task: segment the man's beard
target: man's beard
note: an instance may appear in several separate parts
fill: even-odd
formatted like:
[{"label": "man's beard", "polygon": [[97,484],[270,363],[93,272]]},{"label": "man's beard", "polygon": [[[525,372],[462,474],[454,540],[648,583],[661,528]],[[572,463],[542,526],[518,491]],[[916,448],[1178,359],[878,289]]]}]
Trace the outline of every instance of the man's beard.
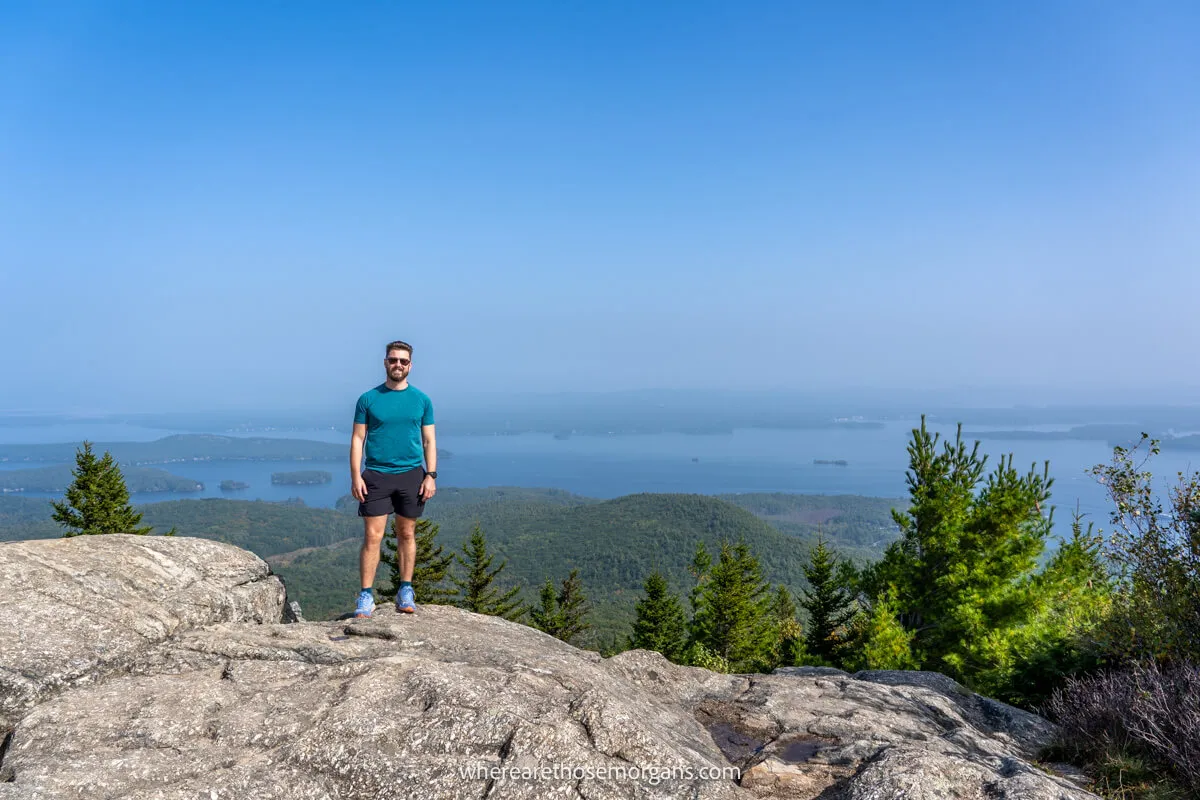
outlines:
[{"label": "man's beard", "polygon": [[406,374],[405,370],[401,369],[396,369],[389,371],[389,378],[393,380],[401,380]]}]

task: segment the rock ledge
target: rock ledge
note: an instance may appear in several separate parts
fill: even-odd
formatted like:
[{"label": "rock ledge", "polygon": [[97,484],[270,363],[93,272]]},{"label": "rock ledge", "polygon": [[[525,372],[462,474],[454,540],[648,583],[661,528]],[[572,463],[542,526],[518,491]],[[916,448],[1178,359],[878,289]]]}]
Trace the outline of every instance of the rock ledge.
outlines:
[{"label": "rock ledge", "polygon": [[972,694],[930,673],[787,672],[771,675],[729,676],[672,664],[654,652],[631,651],[605,660],[521,625],[433,605],[406,616],[382,607],[371,620],[281,623],[287,607],[282,585],[259,558],[234,548],[199,539],[114,536],[0,545],[0,620],[10,634],[0,645],[0,731],[9,741],[0,761],[0,798],[393,798],[821,798],[825,800],[883,800],[887,798],[1000,798],[1080,800],[1094,796],[1029,763],[1052,730],[1045,721]]}]

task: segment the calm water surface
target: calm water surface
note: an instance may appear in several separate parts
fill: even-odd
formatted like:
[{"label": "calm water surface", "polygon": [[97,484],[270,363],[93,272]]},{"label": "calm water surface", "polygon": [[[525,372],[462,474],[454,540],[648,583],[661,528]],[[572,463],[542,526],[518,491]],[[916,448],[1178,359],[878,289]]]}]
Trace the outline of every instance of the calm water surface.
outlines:
[{"label": "calm water surface", "polygon": [[[879,430],[780,430],[744,429],[721,435],[662,434],[553,437],[547,434],[440,437],[438,446],[454,454],[439,465],[442,486],[483,487],[499,485],[560,488],[584,495],[605,498],[640,492],[683,492],[709,494],[745,492],[780,492],[905,497],[906,447],[913,424],[889,422]],[[205,483],[204,492],[135,494],[136,503],[204,496],[277,501],[298,497],[313,507],[330,507],[349,490],[346,461],[330,462],[214,462],[167,465],[170,472]],[[1108,460],[1112,453],[1105,443],[1073,441],[985,441],[981,447],[993,463],[1001,454],[1013,453],[1020,468],[1050,459],[1059,522],[1069,521],[1069,511],[1077,505],[1099,522],[1107,521],[1108,505],[1102,489],[1086,472],[1091,466]],[[76,441],[86,437],[94,441],[149,441],[175,432],[125,425],[75,423],[63,425],[0,428],[0,444]],[[318,468],[334,474],[333,484],[320,486],[275,486],[270,483],[271,472]],[[1166,453],[1152,463],[1156,475],[1169,476],[1200,467],[1200,454]],[[346,433],[326,429],[245,434],[348,443]],[[221,493],[218,483],[227,479],[250,484],[248,490]],[[814,459],[846,460],[849,466],[815,465]],[[953,437],[953,426],[931,426],[934,431]],[[1042,426],[1038,430],[1059,430],[1069,426]]]}]

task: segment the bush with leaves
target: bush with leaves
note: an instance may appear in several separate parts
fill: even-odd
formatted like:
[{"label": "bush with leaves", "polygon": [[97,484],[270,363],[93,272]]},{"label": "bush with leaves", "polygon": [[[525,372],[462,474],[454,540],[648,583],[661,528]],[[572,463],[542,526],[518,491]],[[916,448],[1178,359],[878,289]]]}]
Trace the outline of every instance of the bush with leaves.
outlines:
[{"label": "bush with leaves", "polygon": [[[1127,796],[1130,783],[1141,786],[1148,796],[1200,796],[1200,474],[1178,473],[1164,505],[1154,487],[1153,475],[1145,466],[1159,452],[1158,443],[1144,434],[1136,446],[1115,446],[1112,461],[1091,470],[1113,502],[1112,531],[1103,541],[1081,533],[1077,519],[1073,537],[1046,571],[1053,574],[1058,563],[1066,570],[1093,574],[1095,610],[1088,623],[1095,634],[1085,647],[1054,655],[1058,664],[1077,665],[1080,656],[1092,659],[1092,673],[1071,678],[1045,703],[1044,711],[1058,723],[1062,755],[1093,764],[1104,785],[1119,787],[1120,796]],[[1095,551],[1102,549],[1115,574],[1096,575]],[[1167,774],[1181,787],[1178,793],[1160,779]],[[1101,659],[1115,666],[1102,672],[1095,669]],[[1134,770],[1139,776],[1127,781],[1127,770]]]},{"label": "bush with leaves", "polygon": [[1144,468],[1150,458],[1159,452],[1158,443],[1145,435],[1133,448],[1115,447],[1112,462],[1092,469],[1114,504],[1111,518],[1113,529],[1107,541],[1107,555],[1117,568],[1118,591],[1104,645],[1109,655],[1118,660],[1152,658],[1160,661],[1185,660],[1200,662],[1200,471],[1189,476],[1178,472],[1175,484],[1169,489],[1166,507],[1154,489],[1152,473]]},{"label": "bush with leaves", "polygon": [[687,647],[682,657],[682,663],[692,666],[700,667],[714,672],[725,673],[731,673],[735,671],[727,659],[713,652],[699,642],[693,641]]}]

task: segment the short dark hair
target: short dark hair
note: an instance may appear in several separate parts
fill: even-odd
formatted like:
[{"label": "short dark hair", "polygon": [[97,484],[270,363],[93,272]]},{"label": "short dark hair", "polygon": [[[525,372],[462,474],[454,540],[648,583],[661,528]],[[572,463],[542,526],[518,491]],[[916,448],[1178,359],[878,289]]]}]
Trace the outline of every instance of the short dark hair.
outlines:
[{"label": "short dark hair", "polygon": [[410,357],[412,356],[412,346],[405,342],[400,340],[389,342],[385,349],[385,356],[393,350],[398,349],[404,350],[408,352]]}]

